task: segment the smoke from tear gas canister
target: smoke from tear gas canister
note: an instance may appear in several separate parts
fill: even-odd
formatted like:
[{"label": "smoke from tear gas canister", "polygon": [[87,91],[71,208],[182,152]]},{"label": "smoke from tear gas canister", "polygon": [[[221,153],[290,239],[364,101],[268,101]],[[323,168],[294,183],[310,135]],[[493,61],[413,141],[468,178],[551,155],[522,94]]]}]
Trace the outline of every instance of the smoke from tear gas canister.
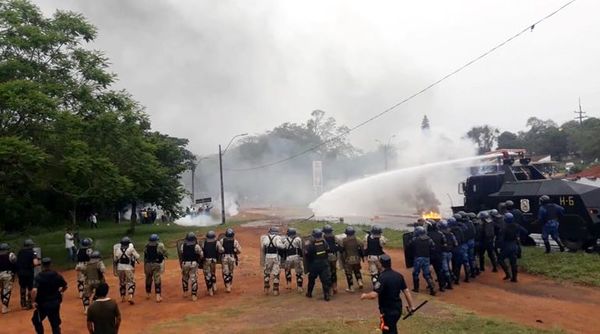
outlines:
[{"label": "smoke from tear gas canister", "polygon": [[183,217],[176,219],[174,223],[181,226],[197,226],[201,227],[217,225],[220,224],[220,220],[218,220],[209,215],[197,214],[199,215],[192,215],[190,214]]}]

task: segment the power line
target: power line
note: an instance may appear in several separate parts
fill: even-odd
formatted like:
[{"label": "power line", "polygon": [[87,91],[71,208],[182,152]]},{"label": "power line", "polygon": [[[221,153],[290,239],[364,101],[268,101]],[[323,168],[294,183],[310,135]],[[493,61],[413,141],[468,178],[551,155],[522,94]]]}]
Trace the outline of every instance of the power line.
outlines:
[{"label": "power line", "polygon": [[431,89],[492,53],[523,34],[528,31],[532,31],[539,24],[553,16],[577,0],[571,0],[554,11],[518,32],[477,57],[471,60],[420,90],[405,98],[397,103],[377,114],[348,129],[348,130],[311,147],[310,147],[288,157],[268,163],[251,167],[235,169],[225,169],[229,171],[250,171],[269,167],[289,161],[315,150],[327,144],[345,136],[357,129],[375,120],[396,109],[400,106]]}]

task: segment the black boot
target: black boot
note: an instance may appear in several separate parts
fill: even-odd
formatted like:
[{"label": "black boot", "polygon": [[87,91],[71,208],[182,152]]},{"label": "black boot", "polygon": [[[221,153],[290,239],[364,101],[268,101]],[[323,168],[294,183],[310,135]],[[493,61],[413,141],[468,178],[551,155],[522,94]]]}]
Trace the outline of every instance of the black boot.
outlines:
[{"label": "black boot", "polygon": [[517,280],[518,269],[516,265],[513,267],[511,267],[511,274],[512,272],[511,282],[515,282],[516,284]]},{"label": "black boot", "polygon": [[507,265],[505,263],[501,262],[500,265],[503,270],[505,274],[505,278],[504,276],[503,280],[509,280],[511,278]]},{"label": "black boot", "polygon": [[444,287],[448,290],[453,290],[452,283],[452,278],[450,274],[449,273],[446,277],[446,287]]},{"label": "black boot", "polygon": [[550,253],[551,251],[551,247],[549,241],[544,241],[545,249],[545,253]]},{"label": "black boot", "polygon": [[466,266],[464,266],[465,276],[464,282],[467,283],[471,282],[470,281],[469,278],[471,275],[470,276],[471,269]]},{"label": "black boot", "polygon": [[439,289],[440,292],[444,292],[445,290],[445,279],[441,277],[438,277],[438,281]]},{"label": "black boot", "polygon": [[307,287],[306,297],[311,298],[312,298],[312,293],[316,282],[309,280]]},{"label": "black boot", "polygon": [[431,296],[435,296],[436,295],[436,291],[435,293],[433,282],[431,278],[430,278],[426,280],[428,281],[427,282],[429,293]]},{"label": "black boot", "polygon": [[563,242],[559,240],[557,243],[559,247],[560,251],[560,252],[564,252],[565,251],[565,247],[563,243],[561,243]]},{"label": "black boot", "polygon": [[417,277],[418,278],[413,277],[413,286],[414,286],[412,291],[416,293],[420,292],[419,291],[419,278]]}]

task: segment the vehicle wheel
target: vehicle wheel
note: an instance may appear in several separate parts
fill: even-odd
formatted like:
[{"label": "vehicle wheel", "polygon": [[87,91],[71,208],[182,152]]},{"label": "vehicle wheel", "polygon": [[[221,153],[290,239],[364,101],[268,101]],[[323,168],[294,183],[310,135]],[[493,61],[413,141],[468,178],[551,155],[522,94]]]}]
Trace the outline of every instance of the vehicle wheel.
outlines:
[{"label": "vehicle wheel", "polygon": [[565,247],[571,252],[576,252],[581,249],[582,249],[583,243],[583,241],[581,240],[576,240],[568,239],[564,241],[564,243]]}]

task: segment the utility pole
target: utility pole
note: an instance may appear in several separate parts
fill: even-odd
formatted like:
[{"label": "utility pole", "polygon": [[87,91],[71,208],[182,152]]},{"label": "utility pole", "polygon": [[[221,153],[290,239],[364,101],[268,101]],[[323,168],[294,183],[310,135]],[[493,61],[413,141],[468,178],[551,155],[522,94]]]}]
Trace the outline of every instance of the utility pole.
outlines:
[{"label": "utility pole", "polygon": [[589,117],[585,115],[586,113],[582,111],[581,100],[579,97],[579,110],[573,112],[578,115],[575,118],[575,120],[578,120],[580,125],[581,126],[585,118],[587,118]]},{"label": "utility pole", "polygon": [[191,178],[192,184],[191,195],[192,205],[194,205],[195,201],[195,172],[197,164],[194,162],[192,162],[191,169],[191,174],[192,180]]},{"label": "utility pole", "polygon": [[220,176],[220,180],[221,200],[221,216],[222,214],[221,224],[225,224],[226,220],[225,216],[225,212],[224,191],[223,177],[222,158],[222,154],[221,145],[219,145],[219,160]]}]

